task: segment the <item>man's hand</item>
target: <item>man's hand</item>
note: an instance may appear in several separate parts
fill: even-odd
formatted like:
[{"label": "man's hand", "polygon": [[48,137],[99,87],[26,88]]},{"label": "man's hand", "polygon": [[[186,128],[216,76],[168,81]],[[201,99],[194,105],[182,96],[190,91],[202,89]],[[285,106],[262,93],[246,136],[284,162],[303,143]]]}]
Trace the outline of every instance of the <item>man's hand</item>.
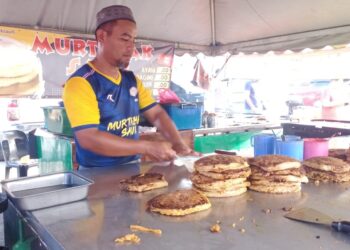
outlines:
[{"label": "man's hand", "polygon": [[175,150],[178,155],[185,156],[200,156],[201,154],[192,150],[190,147],[185,144],[186,143],[180,142],[182,143],[178,143],[172,146],[173,150]]},{"label": "man's hand", "polygon": [[144,112],[144,116],[153,124],[156,126],[166,140],[172,144],[172,149],[175,150],[178,155],[186,156],[190,155],[195,156],[200,156],[200,154],[195,152],[188,146],[184,143],[181,137],[174,124],[170,118],[160,105],[157,105]]},{"label": "man's hand", "polygon": [[176,152],[172,149],[170,144],[165,142],[164,142],[145,141],[145,152],[144,154],[154,161],[170,161],[176,158]]}]

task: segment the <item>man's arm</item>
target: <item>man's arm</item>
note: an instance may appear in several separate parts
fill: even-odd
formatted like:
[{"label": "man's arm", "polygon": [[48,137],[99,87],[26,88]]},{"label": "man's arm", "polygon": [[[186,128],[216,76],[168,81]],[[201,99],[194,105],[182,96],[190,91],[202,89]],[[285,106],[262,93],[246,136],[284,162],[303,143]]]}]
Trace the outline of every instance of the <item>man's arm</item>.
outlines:
[{"label": "man's arm", "polygon": [[155,105],[155,106],[147,110],[143,113],[147,120],[151,122],[161,133],[164,137],[167,140],[171,143],[173,148],[178,154],[182,154],[184,155],[188,154],[193,153],[192,149],[187,146],[184,142],[175,126],[173,122],[168,115],[160,105]]},{"label": "man's arm", "polygon": [[78,140],[80,145],[85,149],[100,155],[109,156],[127,156],[131,155],[142,154],[146,155],[153,160],[160,161],[166,161],[174,159],[175,153],[167,143],[163,142],[157,142],[141,140],[136,140],[123,138],[109,133],[104,131],[101,131],[96,128],[86,128],[75,132],[76,139]]},{"label": "man's arm", "polygon": [[147,120],[153,124],[161,133],[165,138],[168,141],[172,144],[172,148],[179,154],[184,155],[192,154],[196,155],[183,141],[181,137],[174,124],[167,114],[161,106],[157,104],[151,95],[150,90],[147,90],[143,85],[140,79],[136,78],[137,80],[137,85],[139,93],[139,101],[140,109],[143,113]]},{"label": "man's arm", "polygon": [[123,138],[104,131],[99,130],[95,128],[88,128],[76,131],[75,130],[75,135],[80,144],[83,148],[98,154],[106,156],[123,156],[139,154],[146,154],[147,142],[142,141],[138,142],[139,141]]}]

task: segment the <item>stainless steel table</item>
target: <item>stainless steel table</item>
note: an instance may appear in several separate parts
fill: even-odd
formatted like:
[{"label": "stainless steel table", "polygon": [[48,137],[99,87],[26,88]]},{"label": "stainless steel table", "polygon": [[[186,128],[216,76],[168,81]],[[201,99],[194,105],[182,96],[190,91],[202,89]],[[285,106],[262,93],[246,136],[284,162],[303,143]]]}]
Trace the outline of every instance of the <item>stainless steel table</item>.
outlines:
[{"label": "stainless steel table", "polygon": [[[50,249],[125,249],[242,249],[350,249],[350,235],[333,232],[329,228],[292,221],[283,217],[283,207],[313,207],[337,219],[345,219],[350,220],[350,184],[304,184],[302,192],[297,194],[276,195],[259,193],[251,191],[237,197],[211,199],[212,209],[183,217],[168,217],[146,211],[146,204],[149,199],[161,193],[183,188],[190,188],[189,173],[185,167],[178,167],[166,164],[162,166],[143,165],[127,165],[116,168],[92,169],[79,172],[96,182],[91,188],[87,200],[31,212],[20,212],[26,222],[38,235],[39,239]],[[160,189],[139,194],[121,191],[119,187],[119,180],[141,171],[163,172],[170,184],[168,188]],[[164,232],[161,236],[145,233],[137,233],[141,238],[141,245],[116,246],[114,239],[130,232],[129,224],[137,224],[160,229]],[[211,233],[209,228],[219,220],[222,233]],[[271,209],[271,213],[265,213],[263,209]],[[239,229],[245,229],[244,234]],[[231,227],[234,222],[236,227]]]}]

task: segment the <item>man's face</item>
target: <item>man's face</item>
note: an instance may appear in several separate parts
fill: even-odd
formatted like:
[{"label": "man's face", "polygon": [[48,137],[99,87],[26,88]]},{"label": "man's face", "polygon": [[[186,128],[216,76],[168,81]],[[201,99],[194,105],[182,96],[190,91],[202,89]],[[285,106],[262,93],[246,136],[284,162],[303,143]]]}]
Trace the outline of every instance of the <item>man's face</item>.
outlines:
[{"label": "man's face", "polygon": [[133,53],[134,47],[134,42],[136,35],[136,24],[130,21],[126,20],[118,20],[105,29],[100,29],[102,32],[97,33],[97,37],[101,45],[103,55],[108,62],[117,67],[121,68],[125,68],[128,66]]}]

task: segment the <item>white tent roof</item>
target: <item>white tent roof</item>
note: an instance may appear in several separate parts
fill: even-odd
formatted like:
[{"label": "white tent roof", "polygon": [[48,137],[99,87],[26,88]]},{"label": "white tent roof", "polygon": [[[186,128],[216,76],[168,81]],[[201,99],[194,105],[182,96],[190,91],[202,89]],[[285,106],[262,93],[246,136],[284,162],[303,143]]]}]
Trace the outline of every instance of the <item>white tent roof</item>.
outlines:
[{"label": "white tent roof", "polygon": [[63,32],[85,34],[93,34],[95,25],[95,16],[98,10],[106,6],[114,4],[121,4],[129,6],[133,11],[138,24],[138,38],[145,39],[175,42],[178,54],[184,51],[201,52],[208,54],[219,54],[225,52],[237,53],[237,51],[248,52],[283,51],[287,49],[300,50],[307,47],[312,48],[319,48],[328,45],[336,45],[350,42],[350,0],[206,0],[97,0],[0,0],[0,25],[18,26],[53,30]]}]

